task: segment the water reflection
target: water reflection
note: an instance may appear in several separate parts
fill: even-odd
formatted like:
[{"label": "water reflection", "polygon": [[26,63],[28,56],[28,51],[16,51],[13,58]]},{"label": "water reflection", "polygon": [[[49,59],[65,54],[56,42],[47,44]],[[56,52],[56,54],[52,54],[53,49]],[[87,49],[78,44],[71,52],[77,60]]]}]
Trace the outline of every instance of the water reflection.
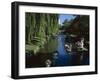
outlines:
[{"label": "water reflection", "polygon": [[[40,53],[42,54],[38,54],[35,56],[36,55],[31,55],[31,54],[28,56],[26,56],[26,68],[30,68],[33,67],[31,68],[36,67],[49,67],[64,66],[68,66],[83,65],[88,65],[89,63],[89,53],[84,51],[84,52],[79,51],[81,52],[75,52],[67,51],[65,45],[65,38],[67,38],[64,34],[60,34],[57,36],[58,44],[57,50],[51,54],[52,53],[48,54],[50,53],[46,54],[44,54]],[[69,39],[66,40],[71,41]]]},{"label": "water reflection", "polygon": [[60,34],[59,36],[58,34],[58,46],[57,50],[58,54],[58,59],[53,59],[54,66],[63,66],[70,65],[70,57],[66,51],[64,46],[65,44],[65,35]]}]

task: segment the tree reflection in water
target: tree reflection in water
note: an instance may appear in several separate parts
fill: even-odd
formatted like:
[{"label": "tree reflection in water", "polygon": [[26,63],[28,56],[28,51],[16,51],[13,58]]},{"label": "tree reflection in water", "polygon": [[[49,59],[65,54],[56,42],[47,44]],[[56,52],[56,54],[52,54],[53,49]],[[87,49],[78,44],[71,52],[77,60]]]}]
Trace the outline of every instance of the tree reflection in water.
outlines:
[{"label": "tree reflection in water", "polygon": [[[63,34],[59,34],[57,38],[58,42],[58,46],[56,51],[55,52],[51,54],[52,53],[48,54],[41,54],[43,53],[39,54],[35,55],[37,56],[31,55],[27,57],[26,58],[26,63],[27,67],[26,65],[27,68],[34,67],[50,67],[65,66],[69,66],[84,65],[89,65],[89,55],[88,51],[79,51],[75,52],[66,50],[65,45],[66,44],[65,41],[66,36]],[[68,40],[70,41],[69,38]]]}]

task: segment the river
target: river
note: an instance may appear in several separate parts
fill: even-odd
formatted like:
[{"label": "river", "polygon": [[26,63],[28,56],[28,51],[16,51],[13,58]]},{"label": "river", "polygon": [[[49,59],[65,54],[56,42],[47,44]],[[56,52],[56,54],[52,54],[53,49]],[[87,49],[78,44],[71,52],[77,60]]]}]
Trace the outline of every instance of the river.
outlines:
[{"label": "river", "polygon": [[29,56],[28,57],[26,53],[26,68],[42,67],[44,67],[46,66],[46,60],[49,61],[47,60],[52,61],[48,63],[52,63],[50,65],[50,67],[55,67],[59,66],[57,67],[65,66],[69,66],[84,65],[89,65],[89,56],[88,52],[83,52],[82,54],[78,54],[70,53],[67,51],[66,50],[64,46],[65,44],[65,37],[67,37],[63,34],[59,34],[57,37],[58,43],[57,49],[55,53],[51,54],[43,54],[33,55],[33,54]]},{"label": "river", "polygon": [[58,38],[58,48],[57,49],[58,53],[57,57],[53,59],[53,63],[55,63],[52,65],[57,66],[66,66],[67,64],[67,66],[71,64],[70,61],[71,57],[70,59],[70,54],[69,56],[65,49],[64,44],[65,46],[65,35],[59,35]]},{"label": "river", "polygon": [[[67,37],[64,35],[63,34],[58,35],[58,48],[57,48],[58,53],[57,55],[56,58],[53,59],[53,66],[74,66],[74,65],[88,65],[89,64],[89,57],[88,54],[84,54],[82,53],[82,54],[74,54],[74,53],[71,53],[69,54],[69,52],[67,51],[66,50],[64,46],[65,45],[65,37]],[[85,53],[87,53],[85,52]],[[83,55],[82,54],[83,54]]]}]

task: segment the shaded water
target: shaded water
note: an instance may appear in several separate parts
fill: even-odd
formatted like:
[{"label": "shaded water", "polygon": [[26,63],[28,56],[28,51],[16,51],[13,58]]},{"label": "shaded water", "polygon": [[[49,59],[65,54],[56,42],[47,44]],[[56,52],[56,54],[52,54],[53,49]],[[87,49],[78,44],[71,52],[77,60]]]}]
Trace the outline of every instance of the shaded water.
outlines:
[{"label": "shaded water", "polygon": [[65,46],[65,35],[59,35],[58,38],[58,48],[57,49],[58,53],[57,58],[54,58],[53,61],[54,62],[53,66],[64,66],[72,64],[71,63],[70,64],[71,60],[70,54],[69,56],[65,49],[64,44]]},{"label": "shaded water", "polygon": [[64,46],[65,44],[65,35],[61,34],[59,34],[57,38],[58,38],[58,46],[56,52],[55,52],[51,54],[39,54],[35,56],[36,55],[33,55],[27,56],[27,53],[26,56],[26,68],[37,67],[45,67],[46,65],[46,61],[49,61],[47,60],[51,61],[50,67],[51,65],[51,67],[62,66],[68,66],[83,65],[89,65],[89,54],[88,54],[85,52],[84,52],[81,54],[75,54],[73,53],[69,54],[69,52],[67,52]]}]

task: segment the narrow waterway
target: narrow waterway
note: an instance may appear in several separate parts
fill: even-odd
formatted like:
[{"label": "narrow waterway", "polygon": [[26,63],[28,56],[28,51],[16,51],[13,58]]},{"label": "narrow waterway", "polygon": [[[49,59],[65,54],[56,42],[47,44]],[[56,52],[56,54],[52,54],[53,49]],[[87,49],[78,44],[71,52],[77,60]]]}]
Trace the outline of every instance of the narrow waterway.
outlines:
[{"label": "narrow waterway", "polygon": [[[58,44],[57,49],[54,53],[49,53],[43,54],[43,53],[36,55],[32,54],[28,55],[30,54],[26,54],[26,68],[30,68],[41,67],[46,67],[46,65],[47,67],[46,62],[48,62],[51,64],[48,66],[53,67],[57,67],[66,66],[70,66],[85,65],[89,65],[89,52],[85,52],[79,53],[74,54],[73,52],[70,53],[67,51],[66,50],[64,46],[65,46],[65,41],[66,35],[62,34],[59,34],[57,37]],[[66,39],[69,41],[70,41],[70,39]]]},{"label": "narrow waterway", "polygon": [[60,34],[59,36],[58,34],[58,49],[57,47],[58,55],[57,56],[53,61],[54,64],[52,65],[57,66],[67,66],[71,64],[70,61],[71,63],[71,57],[70,56],[66,51],[64,46],[65,44],[65,35]]},{"label": "narrow waterway", "polygon": [[[53,66],[68,66],[81,65],[88,65],[89,63],[89,56],[88,55],[90,54],[85,54],[86,52],[85,53],[83,52],[82,54],[78,54],[70,53],[70,55],[68,51],[66,51],[66,50],[64,46],[65,46],[65,37],[67,37],[63,34],[59,34],[61,35],[58,35],[58,46],[57,50],[58,54],[57,53],[56,58],[53,59]],[[70,40],[69,39],[69,41],[70,41]]]}]

